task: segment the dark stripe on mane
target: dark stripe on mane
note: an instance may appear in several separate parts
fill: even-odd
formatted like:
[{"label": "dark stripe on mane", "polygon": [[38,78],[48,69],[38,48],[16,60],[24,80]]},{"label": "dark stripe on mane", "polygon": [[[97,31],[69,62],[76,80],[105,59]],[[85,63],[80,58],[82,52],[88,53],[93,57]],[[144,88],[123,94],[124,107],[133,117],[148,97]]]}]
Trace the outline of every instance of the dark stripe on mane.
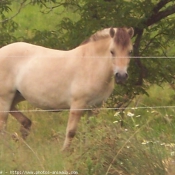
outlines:
[{"label": "dark stripe on mane", "polygon": [[80,45],[82,45],[86,44],[90,42],[90,39],[87,39],[83,41]]},{"label": "dark stripe on mane", "polygon": [[130,37],[128,33],[125,28],[118,28],[116,33],[115,37],[114,41],[115,39],[116,44],[122,46],[124,48],[128,46],[130,42]]},{"label": "dark stripe on mane", "polygon": [[[114,40],[118,46],[119,45],[122,46],[124,48],[128,46],[130,42],[130,37],[126,29],[127,28],[117,28],[116,33],[114,39]],[[81,43],[81,45],[86,44],[93,41],[97,41],[101,39],[103,39],[109,37],[110,37],[110,28],[105,28],[107,29],[102,29],[104,30],[99,31],[92,35],[87,39]]]},{"label": "dark stripe on mane", "polygon": [[87,39],[82,42],[81,45],[86,44],[93,41],[98,41],[98,40],[106,38],[110,36],[109,33],[109,27],[108,29],[104,29],[96,32],[96,33],[92,35]]}]

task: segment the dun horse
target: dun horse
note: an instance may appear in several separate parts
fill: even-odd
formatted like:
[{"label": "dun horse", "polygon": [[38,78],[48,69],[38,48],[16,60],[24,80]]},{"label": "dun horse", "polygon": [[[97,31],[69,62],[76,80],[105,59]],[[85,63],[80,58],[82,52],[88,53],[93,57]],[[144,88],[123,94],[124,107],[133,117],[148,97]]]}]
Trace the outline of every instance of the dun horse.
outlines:
[{"label": "dun horse", "polygon": [[21,129],[23,137],[26,137],[28,131],[30,130],[31,122],[26,116],[16,109],[16,104],[24,100],[26,100],[37,107],[44,109],[54,110],[57,109],[70,109],[68,122],[66,132],[66,136],[63,147],[63,150],[69,147],[77,129],[77,125],[83,113],[83,110],[89,106],[100,104],[101,102],[106,100],[110,95],[114,87],[114,82],[121,83],[125,81],[128,77],[127,68],[130,60],[129,56],[132,49],[131,37],[133,36],[133,28],[108,28],[97,32],[79,46],[72,50],[67,51],[55,50],[22,42],[13,43],[3,47],[0,50],[0,131],[3,132],[6,127],[6,124],[9,111],[21,124]]}]

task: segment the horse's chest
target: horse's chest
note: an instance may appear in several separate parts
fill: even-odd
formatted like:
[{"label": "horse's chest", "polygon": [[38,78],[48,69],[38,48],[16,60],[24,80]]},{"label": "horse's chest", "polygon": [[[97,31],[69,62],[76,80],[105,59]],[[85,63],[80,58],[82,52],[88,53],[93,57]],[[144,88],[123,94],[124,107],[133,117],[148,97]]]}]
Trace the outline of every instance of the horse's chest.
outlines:
[{"label": "horse's chest", "polygon": [[91,98],[89,102],[90,105],[95,105],[102,104],[100,103],[107,100],[107,99],[111,94],[114,88],[114,84],[112,80],[109,84],[105,84],[107,85],[103,87],[98,87],[98,86],[91,91]]}]

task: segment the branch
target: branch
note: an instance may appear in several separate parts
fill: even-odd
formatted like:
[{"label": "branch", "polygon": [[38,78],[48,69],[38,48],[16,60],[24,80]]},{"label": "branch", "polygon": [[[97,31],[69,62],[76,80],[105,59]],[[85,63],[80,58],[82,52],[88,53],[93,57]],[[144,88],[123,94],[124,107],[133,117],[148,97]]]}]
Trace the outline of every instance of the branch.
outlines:
[{"label": "branch", "polygon": [[66,7],[67,6],[68,8],[69,5],[73,5],[79,8],[81,7],[79,5],[74,3],[75,4],[66,2],[60,3],[62,2],[57,3],[57,5],[52,6],[48,6],[44,3],[42,1],[43,6],[48,10],[46,12],[42,11],[40,12],[42,13],[47,14],[56,8],[61,7],[61,6]]},{"label": "branch", "polygon": [[143,83],[143,79],[145,75],[146,69],[143,65],[139,57],[140,53],[139,55],[139,53],[140,43],[142,38],[143,32],[144,29],[137,29],[139,28],[136,29],[137,35],[137,36],[135,40],[134,47],[134,56],[136,56],[139,58],[135,58],[134,60],[138,67],[140,72],[137,83],[135,84],[138,85],[142,85]]},{"label": "branch", "polygon": [[[166,9],[162,11],[158,11],[162,8],[168,3],[172,1],[170,0],[160,0],[160,2],[154,7],[152,11],[153,11],[152,15],[148,18],[145,20],[141,20],[140,25],[137,26],[143,26],[145,27],[144,28],[148,27],[158,22],[166,17],[175,13],[175,7],[174,5],[169,7]],[[134,31],[134,36],[138,35],[139,33],[140,28],[137,27],[134,29],[135,33]],[[144,27],[142,27],[140,27],[142,28]]]},{"label": "branch", "polygon": [[134,47],[134,56],[138,56],[139,54],[139,47],[143,32],[144,29],[135,28],[134,30],[137,36],[135,40]]},{"label": "branch", "polygon": [[154,14],[157,13],[158,13],[158,11],[168,3],[172,1],[170,0],[161,0],[153,9]]},{"label": "branch", "polygon": [[55,6],[49,7],[45,4],[46,5],[43,4],[47,10],[46,12],[42,11],[39,12],[46,14],[47,14],[54,10],[56,8],[61,7],[59,6],[64,6],[65,4],[66,3],[61,3]]},{"label": "branch", "polygon": [[170,6],[172,7],[168,7],[166,10],[158,12],[159,13],[155,13],[148,18],[144,23],[147,27],[158,22],[166,17],[175,13],[175,6]]},{"label": "branch", "polygon": [[2,21],[0,21],[0,23],[3,23],[13,19],[15,17],[21,12],[22,8],[28,5],[29,3],[30,5],[30,2],[26,4],[25,5],[26,0],[24,0],[20,5],[19,9],[18,9],[17,13],[10,17],[5,19]]},{"label": "branch", "polygon": [[146,44],[141,53],[142,56],[142,52],[143,53],[146,51],[144,50],[148,50],[147,49],[157,37],[164,34],[165,35],[167,33],[161,32],[155,35],[155,36],[151,38],[149,42]]}]

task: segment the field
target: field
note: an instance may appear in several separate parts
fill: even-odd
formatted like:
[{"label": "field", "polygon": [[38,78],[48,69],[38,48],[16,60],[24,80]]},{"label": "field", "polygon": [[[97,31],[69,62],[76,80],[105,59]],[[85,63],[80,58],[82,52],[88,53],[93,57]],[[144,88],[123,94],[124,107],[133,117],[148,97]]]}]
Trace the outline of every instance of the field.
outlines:
[{"label": "field", "polygon": [[[22,171],[56,171],[63,174],[67,172],[74,174],[87,175],[99,175],[103,174],[114,175],[138,175],[142,174],[147,175],[173,175],[174,171],[175,145],[174,141],[175,137],[174,112],[175,108],[166,107],[158,108],[151,108],[158,106],[173,105],[174,92],[168,85],[163,88],[159,87],[152,87],[149,91],[151,97],[143,96],[138,96],[127,110],[123,114],[117,113],[112,110],[101,109],[100,113],[90,118],[90,124],[87,124],[86,117],[82,117],[77,134],[69,151],[64,153],[60,152],[64,139],[68,112],[57,113],[37,112],[30,112],[25,114],[32,120],[33,124],[30,135],[26,141],[22,140],[20,136],[18,123],[10,115],[8,123],[8,129],[5,137],[1,135],[0,151],[1,173],[13,171],[19,172]],[[35,108],[26,103],[22,103],[19,107],[25,110]],[[120,121],[124,118],[124,126],[120,127]],[[142,106],[144,108],[138,108]]]},{"label": "field", "polygon": [[[20,104],[18,108],[24,110],[26,115],[32,120],[32,128],[27,140],[23,140],[20,135],[19,128],[20,126],[12,116],[9,116],[6,135],[0,135],[0,175],[11,174],[68,174],[91,175],[175,175],[175,119],[174,115],[175,111],[175,99],[174,90],[168,85],[164,83],[163,87],[155,86],[151,87],[148,91],[149,97],[145,95],[137,96],[126,110],[122,113],[116,111],[103,108],[96,114],[90,118],[89,124],[87,124],[86,116],[83,116],[79,125],[78,131],[69,151],[63,153],[60,150],[64,141],[68,115],[68,111],[57,113],[52,113],[41,111],[37,111],[37,109],[26,102]],[[77,18],[70,13],[63,13],[61,8],[60,11],[54,11],[47,17],[43,14],[39,12],[38,8],[29,6],[13,19],[19,23],[19,30],[15,32],[17,37],[22,37],[23,35],[32,36],[32,29],[55,29],[55,14],[60,13],[60,18],[56,18],[58,22],[64,15],[68,15],[68,17]],[[13,9],[18,9],[18,5],[14,3]],[[8,16],[14,15],[15,11],[11,11]],[[120,125],[123,120],[123,126]]]}]

